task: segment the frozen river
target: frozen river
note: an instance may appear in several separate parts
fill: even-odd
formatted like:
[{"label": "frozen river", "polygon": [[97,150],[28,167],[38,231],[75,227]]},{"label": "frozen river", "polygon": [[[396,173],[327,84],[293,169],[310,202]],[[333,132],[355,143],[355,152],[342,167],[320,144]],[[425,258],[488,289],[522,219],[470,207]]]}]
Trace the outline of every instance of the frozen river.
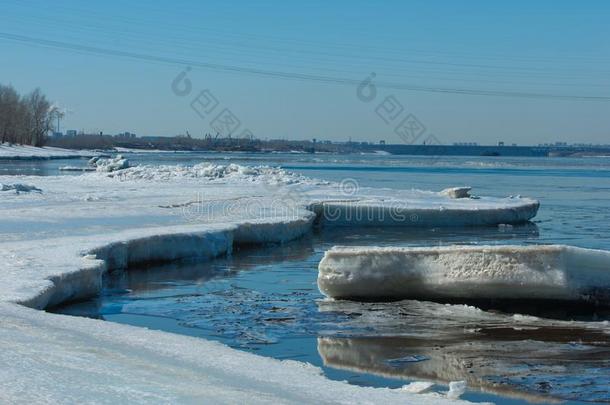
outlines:
[{"label": "frozen river", "polygon": [[[394,303],[358,303],[324,301],[316,286],[317,265],[324,251],[336,244],[405,246],[462,243],[557,243],[610,250],[608,202],[610,198],[610,158],[513,158],[350,156],[285,154],[137,154],[129,158],[134,163],[165,164],[192,164],[204,161],[227,161],[246,165],[272,164],[316,178],[337,181],[347,180],[363,187],[439,189],[461,185],[473,186],[475,194],[498,196],[519,194],[541,200],[541,208],[533,223],[517,227],[453,230],[426,229],[381,231],[345,229],[315,233],[301,240],[278,247],[236,251],[232,256],[207,263],[181,263],[138,269],[108,277],[105,295],[95,300],[59,309],[60,311],[219,340],[231,346],[276,358],[302,360],[323,367],[327,376],[361,385],[397,387],[414,380],[432,380],[440,383],[466,379],[470,389],[463,399],[500,402],[547,401],[553,398],[577,401],[610,401],[610,355],[606,312],[577,308],[535,307],[527,303],[514,303],[484,311],[472,307],[405,301]],[[84,160],[58,161],[4,163],[1,174],[59,174],[62,166],[86,165]]]}]

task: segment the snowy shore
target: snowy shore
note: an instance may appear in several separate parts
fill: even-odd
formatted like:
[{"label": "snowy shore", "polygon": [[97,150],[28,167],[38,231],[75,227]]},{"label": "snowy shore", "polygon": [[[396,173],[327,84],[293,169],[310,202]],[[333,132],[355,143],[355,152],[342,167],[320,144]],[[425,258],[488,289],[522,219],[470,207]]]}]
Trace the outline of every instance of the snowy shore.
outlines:
[{"label": "snowy shore", "polygon": [[205,165],[193,168],[170,167],[132,168],[110,173],[88,173],[74,177],[0,176],[1,184],[21,184],[36,187],[40,192],[17,192],[10,188],[0,193],[1,220],[0,225],[0,337],[0,382],[4,388],[0,393],[0,402],[61,402],[65,401],[122,402],[277,402],[281,403],[312,402],[331,403],[365,402],[444,403],[448,399],[435,394],[418,395],[402,390],[364,388],[326,379],[315,367],[291,361],[280,361],[240,352],[213,342],[90,319],[54,315],[38,310],[67,301],[91,296],[100,292],[102,272],[139,263],[195,257],[208,259],[228,253],[236,245],[287,241],[302,236],[318,223],[323,226],[351,224],[409,226],[429,225],[438,215],[438,223],[463,224],[463,217],[473,224],[491,224],[509,221],[522,222],[536,215],[539,202],[519,197],[505,198],[454,199],[436,192],[362,189],[355,193],[338,186],[269,168],[222,167]]},{"label": "snowy shore", "polygon": [[66,149],[53,147],[37,147],[26,145],[22,145],[2,143],[0,146],[0,159],[10,159],[15,160],[20,159],[33,160],[56,159],[60,159],[83,158],[96,156],[101,154],[98,152]]}]

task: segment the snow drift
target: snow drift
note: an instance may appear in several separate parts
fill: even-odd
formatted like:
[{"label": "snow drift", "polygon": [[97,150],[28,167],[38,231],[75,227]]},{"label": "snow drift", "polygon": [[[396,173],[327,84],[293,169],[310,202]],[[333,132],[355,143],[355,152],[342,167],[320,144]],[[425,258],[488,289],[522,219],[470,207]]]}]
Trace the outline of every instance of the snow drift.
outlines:
[{"label": "snow drift", "polygon": [[330,297],[368,300],[379,299],[422,299],[435,300],[458,299],[541,299],[587,301],[610,303],[610,252],[559,245],[542,245],[538,246],[462,246],[395,248],[335,247],[327,251],[319,266],[318,285],[321,292]]}]

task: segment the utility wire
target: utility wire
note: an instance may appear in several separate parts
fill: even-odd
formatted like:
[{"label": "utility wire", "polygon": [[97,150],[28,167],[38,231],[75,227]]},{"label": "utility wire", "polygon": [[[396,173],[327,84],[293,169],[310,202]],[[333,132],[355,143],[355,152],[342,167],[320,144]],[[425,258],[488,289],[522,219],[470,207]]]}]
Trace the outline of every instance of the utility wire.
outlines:
[{"label": "utility wire", "polygon": [[[255,75],[264,77],[308,81],[323,83],[357,86],[361,84],[362,80],[292,72],[287,72],[224,64],[218,64],[186,59],[117,50],[26,36],[4,32],[0,32],[0,39],[29,44],[106,56],[127,58],[152,62],[158,62],[184,66],[186,65],[211,70],[231,73]],[[577,95],[503,91],[429,86],[422,86],[400,83],[379,81],[374,84],[379,88],[422,92],[486,96],[509,97],[536,99],[549,99],[583,101],[610,101],[610,96]]]}]

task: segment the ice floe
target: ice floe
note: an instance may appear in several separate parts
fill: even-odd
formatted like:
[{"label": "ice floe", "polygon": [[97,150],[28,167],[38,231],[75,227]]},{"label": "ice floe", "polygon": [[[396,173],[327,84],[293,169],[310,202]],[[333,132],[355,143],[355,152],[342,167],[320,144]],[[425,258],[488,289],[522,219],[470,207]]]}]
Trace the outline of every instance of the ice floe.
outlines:
[{"label": "ice floe", "polygon": [[472,196],[468,193],[471,191],[471,187],[455,187],[451,188],[448,188],[441,191],[440,194],[443,195],[447,196],[451,198],[469,198]]},{"label": "ice floe", "polygon": [[335,247],[327,251],[319,266],[318,284],[321,291],[329,297],[372,300],[384,298],[399,299],[403,298],[436,300],[455,299],[525,299],[572,300],[610,303],[610,252],[559,245],[539,245],[535,246],[463,246],[398,248],[376,247]]}]

